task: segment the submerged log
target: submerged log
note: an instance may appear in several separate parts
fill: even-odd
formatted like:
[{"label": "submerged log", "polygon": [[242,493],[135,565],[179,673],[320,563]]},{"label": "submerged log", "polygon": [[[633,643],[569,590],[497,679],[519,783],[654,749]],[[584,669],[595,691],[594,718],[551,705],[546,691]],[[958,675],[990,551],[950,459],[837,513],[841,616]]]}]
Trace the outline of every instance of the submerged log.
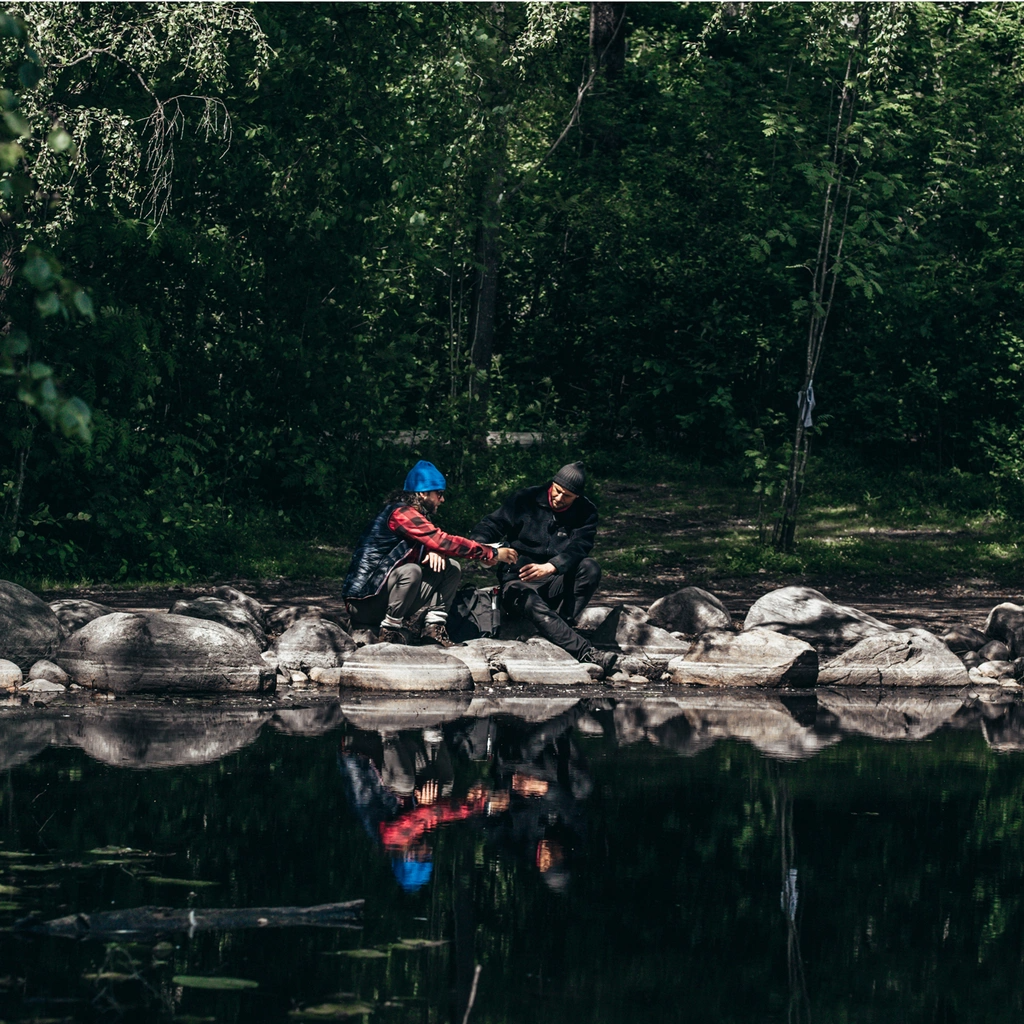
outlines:
[{"label": "submerged log", "polygon": [[90,914],[80,913],[44,922],[29,918],[17,922],[14,928],[17,932],[67,938],[108,940],[128,936],[154,937],[179,932],[186,932],[190,935],[200,931],[227,930],[273,927],[289,927],[360,928],[364,899],[306,907],[221,908],[203,909],[143,907]]}]

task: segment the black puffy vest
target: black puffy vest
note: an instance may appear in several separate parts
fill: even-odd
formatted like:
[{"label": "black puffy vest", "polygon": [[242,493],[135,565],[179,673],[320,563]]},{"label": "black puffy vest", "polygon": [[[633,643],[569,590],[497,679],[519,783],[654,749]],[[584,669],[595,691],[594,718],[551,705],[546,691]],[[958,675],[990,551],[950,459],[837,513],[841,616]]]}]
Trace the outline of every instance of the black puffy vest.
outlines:
[{"label": "black puffy vest", "polygon": [[375,518],[360,538],[354,551],[348,573],[343,583],[342,596],[347,599],[360,599],[373,596],[380,592],[389,572],[413,548],[411,543],[388,528],[388,521],[393,511],[407,503],[398,501],[387,504]]}]

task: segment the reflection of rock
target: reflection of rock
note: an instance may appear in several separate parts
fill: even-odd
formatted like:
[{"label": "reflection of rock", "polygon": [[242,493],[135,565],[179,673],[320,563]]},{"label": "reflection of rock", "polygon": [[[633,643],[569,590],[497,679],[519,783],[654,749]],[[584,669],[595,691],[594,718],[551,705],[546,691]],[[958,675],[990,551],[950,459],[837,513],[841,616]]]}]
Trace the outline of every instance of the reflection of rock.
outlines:
[{"label": "reflection of rock", "polygon": [[1018,704],[1007,706],[998,717],[982,716],[982,732],[990,747],[997,752],[1024,751],[1024,709]]},{"label": "reflection of rock", "polygon": [[649,622],[670,632],[679,632],[695,636],[710,630],[728,630],[732,628],[732,617],[719,598],[707,591],[697,587],[687,587],[654,602],[648,610],[647,617]]},{"label": "reflection of rock", "polygon": [[6,718],[0,719],[0,771],[5,771],[28,761],[50,745],[55,736],[55,722],[34,714],[30,717]]},{"label": "reflection of rock", "polygon": [[646,610],[634,605],[620,605],[615,607],[593,635],[595,645],[611,647],[616,645],[623,650],[640,655],[638,648],[642,649],[642,655],[651,660],[658,659],[667,664],[668,660],[684,655],[689,648],[688,644],[679,640],[663,629],[648,622]]},{"label": "reflection of rock", "polygon": [[783,686],[814,686],[818,671],[818,655],[809,644],[794,637],[764,629],[752,629],[739,633],[720,631],[707,632],[700,636],[686,656],[672,660],[668,667],[673,683],[721,686],[756,686],[772,688]]},{"label": "reflection of rock", "polygon": [[[470,690],[473,686],[472,674],[465,664],[438,647],[423,646],[417,647],[385,643],[360,648],[346,657],[339,674],[339,685],[343,688],[395,691]],[[293,629],[303,624],[300,620]]]},{"label": "reflection of rock", "polygon": [[57,617],[48,605],[29,591],[13,583],[0,580],[0,657],[13,662],[24,669],[40,659],[50,657],[57,648],[61,640],[62,628]]},{"label": "reflection of rock", "polygon": [[961,687],[968,684],[967,668],[938,638],[923,630],[912,629],[891,632],[864,640],[826,664],[819,673],[819,685],[828,686],[950,686]]},{"label": "reflection of rock", "polygon": [[65,631],[69,635],[81,628],[89,622],[98,617],[112,613],[113,609],[89,600],[79,599],[63,599],[49,604]]},{"label": "reflection of rock", "polygon": [[889,740],[896,739],[918,740],[928,736],[950,721],[964,707],[960,697],[951,693],[936,694],[875,691],[866,692],[861,689],[819,688],[816,692],[819,704],[835,716],[840,730]]},{"label": "reflection of rock", "polygon": [[571,655],[545,640],[535,639],[528,641],[506,641],[482,638],[467,642],[466,647],[486,658],[492,672],[505,672],[512,682],[522,684],[584,685],[591,683],[590,675]]},{"label": "reflection of rock", "polygon": [[889,631],[895,628],[855,608],[835,604],[818,591],[805,587],[791,586],[778,589],[761,597],[749,610],[744,623],[744,629],[761,628],[776,631],[800,638],[811,644],[822,653],[834,653],[865,638]]},{"label": "reflection of rock", "polygon": [[354,650],[356,645],[350,636],[336,624],[316,617],[305,617],[298,620],[279,637],[275,644],[280,671],[308,671],[312,668],[336,668],[341,666],[347,653]]},{"label": "reflection of rock", "polygon": [[170,614],[188,616],[221,623],[229,628],[249,635],[258,643],[261,650],[267,648],[267,637],[260,622],[251,615],[245,606],[216,597],[201,597],[191,600],[178,600],[169,609]]},{"label": "reflection of rock", "polygon": [[271,724],[276,730],[287,735],[312,737],[326,734],[339,726],[344,719],[340,705],[336,700],[329,703],[316,705],[308,708],[280,709],[275,712]]},{"label": "reflection of rock", "polygon": [[216,622],[168,614],[113,613],[93,620],[66,640],[54,659],[76,683],[86,687],[117,692],[258,692],[273,685],[274,671],[261,659],[258,645],[252,638]]},{"label": "reflection of rock", "polygon": [[97,761],[121,767],[150,768],[197,764],[215,761],[253,742],[268,714],[257,710],[202,709],[173,706],[167,707],[108,708],[71,720],[64,720],[60,727],[65,742],[78,746]]},{"label": "reflection of rock", "polygon": [[428,728],[458,719],[467,713],[472,700],[469,696],[449,697],[412,698],[382,696],[365,698],[358,704],[342,702],[339,706],[344,719],[360,730],[383,732],[396,732],[402,730]]},{"label": "reflection of rock", "polygon": [[691,756],[711,746],[719,740],[734,739],[748,742],[767,756],[789,760],[811,757],[825,747],[838,741],[838,734],[816,730],[813,724],[801,724],[778,697],[753,691],[722,692],[697,691],[677,698],[621,704],[615,708],[614,716],[617,739],[621,745],[645,740],[670,749],[684,756]]}]

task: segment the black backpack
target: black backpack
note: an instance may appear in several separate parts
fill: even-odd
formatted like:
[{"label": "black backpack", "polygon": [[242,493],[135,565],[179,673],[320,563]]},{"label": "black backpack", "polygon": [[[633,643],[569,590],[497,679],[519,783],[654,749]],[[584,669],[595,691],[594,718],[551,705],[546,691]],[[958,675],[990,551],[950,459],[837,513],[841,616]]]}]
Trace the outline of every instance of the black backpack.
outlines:
[{"label": "black backpack", "polygon": [[497,587],[477,590],[471,587],[465,587],[458,592],[449,613],[447,624],[448,634],[458,644],[467,640],[497,636],[502,620],[499,591]]}]

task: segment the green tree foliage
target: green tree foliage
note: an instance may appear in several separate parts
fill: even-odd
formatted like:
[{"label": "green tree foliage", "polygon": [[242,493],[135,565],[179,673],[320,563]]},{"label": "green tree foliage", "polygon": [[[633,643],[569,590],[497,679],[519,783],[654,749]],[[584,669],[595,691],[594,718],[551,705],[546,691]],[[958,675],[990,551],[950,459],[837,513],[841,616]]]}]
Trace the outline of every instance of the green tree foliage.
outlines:
[{"label": "green tree foliage", "polygon": [[[0,482],[25,492],[8,525],[43,507],[64,527],[40,526],[6,571],[47,572],[57,550],[95,572],[176,575],[227,561],[240,531],[317,531],[343,541],[400,475],[409,454],[392,443],[404,435],[480,502],[527,470],[489,458],[478,442],[485,431],[542,430],[589,452],[669,447],[707,463],[749,459],[770,512],[792,459],[796,394],[806,382],[808,325],[821,327],[813,443],[865,464],[998,472],[1009,497],[1022,479],[1021,320],[1021,8],[1011,4],[626,4],[624,61],[604,70],[591,46],[589,4],[27,4],[11,7],[29,33],[4,52],[12,93],[23,44],[34,48],[42,78],[18,90],[18,115],[31,128],[31,190],[13,251],[22,262],[35,244],[57,278],[77,281],[96,319],[39,318],[33,281],[20,275],[7,302],[58,378],[93,411],[91,447],[29,428],[16,402],[4,405],[2,431],[15,442],[0,460]],[[843,247],[816,258],[829,208],[841,216]],[[844,88],[857,99],[838,121]]]}]

